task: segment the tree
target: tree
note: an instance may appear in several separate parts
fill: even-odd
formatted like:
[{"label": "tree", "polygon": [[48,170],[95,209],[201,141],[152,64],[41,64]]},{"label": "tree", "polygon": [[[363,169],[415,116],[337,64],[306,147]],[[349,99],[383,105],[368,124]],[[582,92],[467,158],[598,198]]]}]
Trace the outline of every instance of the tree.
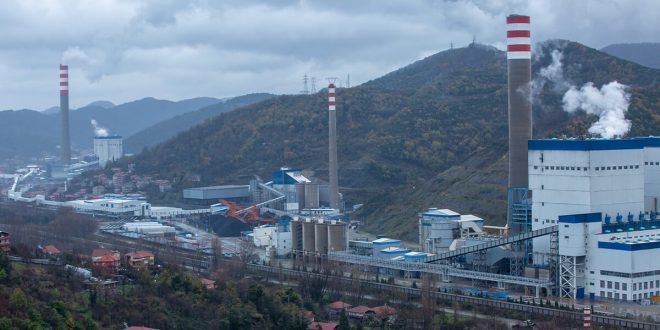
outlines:
[{"label": "tree", "polygon": [[12,292],[9,298],[9,308],[12,313],[17,316],[24,316],[28,308],[29,304],[27,298],[25,294],[21,289],[17,287]]},{"label": "tree", "polygon": [[348,318],[346,314],[345,309],[341,309],[339,319],[338,330],[350,330],[350,324]]}]

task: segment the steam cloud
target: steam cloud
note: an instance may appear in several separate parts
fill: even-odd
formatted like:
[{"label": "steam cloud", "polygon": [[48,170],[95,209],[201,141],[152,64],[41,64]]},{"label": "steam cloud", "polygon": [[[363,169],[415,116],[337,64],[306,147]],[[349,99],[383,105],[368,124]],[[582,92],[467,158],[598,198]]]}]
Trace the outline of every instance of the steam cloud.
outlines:
[{"label": "steam cloud", "polygon": [[571,113],[581,110],[599,116],[599,120],[590,127],[588,131],[592,134],[607,138],[626,135],[631,127],[631,122],[624,118],[630,103],[630,96],[626,89],[628,87],[614,80],[598,89],[591,81],[579,88],[567,81],[564,76],[562,62],[563,54],[560,50],[556,49],[551,52],[552,61],[548,66],[541,69],[538,78],[531,83],[532,96],[538,96],[547,82],[552,82],[554,91],[558,93],[564,93],[562,100],[564,111]]},{"label": "steam cloud", "polygon": [[91,125],[95,128],[94,129],[95,136],[100,137],[107,137],[109,134],[109,130],[98,125],[98,123],[96,120],[92,119],[91,121]]},{"label": "steam cloud", "polygon": [[589,132],[593,134],[597,134],[605,138],[610,138],[624,135],[631,129],[631,122],[625,118],[625,114],[628,109],[630,102],[630,97],[626,90],[626,86],[615,81],[602,86],[599,90],[590,82],[578,89],[574,85],[563,95],[563,106],[564,110],[571,113],[581,109],[588,113],[598,115],[600,119],[589,128]]}]

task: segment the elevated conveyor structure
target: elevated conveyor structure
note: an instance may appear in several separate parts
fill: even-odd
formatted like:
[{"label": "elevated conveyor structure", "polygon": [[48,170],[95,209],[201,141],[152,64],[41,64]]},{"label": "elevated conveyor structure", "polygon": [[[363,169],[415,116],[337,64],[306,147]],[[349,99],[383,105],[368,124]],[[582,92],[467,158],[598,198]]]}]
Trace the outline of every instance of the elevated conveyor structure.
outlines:
[{"label": "elevated conveyor structure", "polygon": [[533,238],[552,234],[558,232],[558,225],[548,227],[503,238],[494,240],[481,244],[466,247],[434,256],[424,261],[427,263],[431,263],[447,259],[481,251],[493,248],[500,246],[514,243],[528,240]]}]

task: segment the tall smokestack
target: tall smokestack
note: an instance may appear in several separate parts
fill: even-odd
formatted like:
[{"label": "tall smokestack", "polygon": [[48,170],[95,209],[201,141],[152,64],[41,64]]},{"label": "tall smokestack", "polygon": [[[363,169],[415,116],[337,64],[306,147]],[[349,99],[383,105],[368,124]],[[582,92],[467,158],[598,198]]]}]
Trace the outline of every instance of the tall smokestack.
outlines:
[{"label": "tall smokestack", "polygon": [[69,127],[69,102],[68,65],[60,65],[60,99],[61,121],[62,134],[61,137],[61,160],[64,165],[69,165],[71,161],[70,136]]},{"label": "tall smokestack", "polygon": [[337,143],[336,130],[336,97],[334,81],[332,78],[328,87],[328,99],[329,121],[329,181],[330,207],[332,208],[339,209],[338,175]]},{"label": "tall smokestack", "polygon": [[530,27],[530,17],[521,15],[509,15],[507,19],[507,51],[508,73],[508,113],[509,135],[509,187],[528,187],[528,153],[527,142],[532,136],[532,129],[531,94],[529,85],[531,80],[531,50]]}]

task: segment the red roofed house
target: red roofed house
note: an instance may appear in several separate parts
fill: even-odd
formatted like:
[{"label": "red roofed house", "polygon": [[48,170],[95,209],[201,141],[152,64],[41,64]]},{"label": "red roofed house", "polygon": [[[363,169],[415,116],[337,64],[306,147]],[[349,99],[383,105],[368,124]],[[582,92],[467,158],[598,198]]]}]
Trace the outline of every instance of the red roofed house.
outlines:
[{"label": "red roofed house", "polygon": [[10,251],[11,247],[10,241],[10,237],[9,233],[2,231],[0,231],[0,252],[2,252],[6,253]]},{"label": "red roofed house", "polygon": [[58,248],[53,245],[47,245],[41,248],[41,253],[50,256],[54,256],[52,257],[58,256],[61,252]]},{"label": "red roofed house", "polygon": [[216,288],[216,281],[204,278],[200,278],[200,280],[203,286],[208,290],[212,290]]},{"label": "red roofed house", "polygon": [[353,306],[349,304],[342,301],[336,301],[326,306],[329,314],[334,317],[338,316],[340,314],[341,310],[345,310],[349,309]]},{"label": "red roofed house", "polygon": [[107,268],[115,268],[119,267],[120,263],[120,256],[119,252],[107,249],[95,249],[92,253],[92,263],[94,267]]},{"label": "red roofed house", "polygon": [[386,317],[394,315],[397,313],[397,310],[393,308],[386,305],[382,306],[379,306],[372,308],[378,316],[382,317]]},{"label": "red roofed house", "polygon": [[139,269],[151,268],[154,264],[154,254],[148,251],[136,251],[125,254],[124,259],[127,266],[132,268]]},{"label": "red roofed house", "polygon": [[308,329],[309,330],[334,330],[338,328],[338,324],[333,322],[313,322],[309,324]]}]

